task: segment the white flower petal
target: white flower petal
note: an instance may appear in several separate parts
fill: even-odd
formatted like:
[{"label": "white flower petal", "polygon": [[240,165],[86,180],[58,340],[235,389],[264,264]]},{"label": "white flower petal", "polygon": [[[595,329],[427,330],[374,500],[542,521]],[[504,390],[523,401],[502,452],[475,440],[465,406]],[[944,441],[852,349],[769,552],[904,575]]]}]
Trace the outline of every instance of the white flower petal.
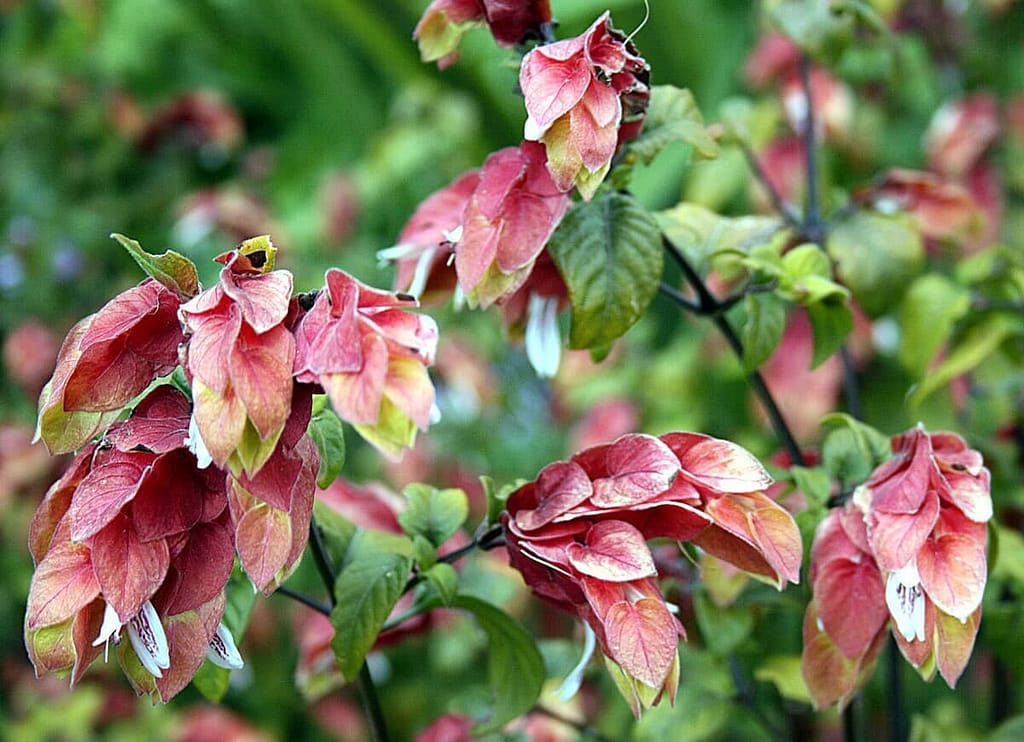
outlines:
[{"label": "white flower petal", "polygon": [[244,663],[236,646],[232,635],[222,621],[218,626],[216,632],[209,645],[206,656],[212,663],[220,667],[233,670],[244,668]]},{"label": "white flower petal", "polygon": [[558,694],[561,701],[565,703],[572,699],[579,691],[582,684],[584,672],[594,654],[596,646],[596,634],[588,624],[584,623],[585,641],[582,655],[578,663],[568,675],[559,687]]},{"label": "white flower petal", "polygon": [[889,574],[886,585],[886,602],[897,629],[907,641],[925,640],[925,598],[916,565],[913,560],[904,567]]},{"label": "white flower petal", "polygon": [[557,317],[558,299],[531,294],[527,310],[527,325],[525,335],[526,355],[539,377],[551,378],[557,373],[561,356],[561,337]]},{"label": "white flower petal", "polygon": [[204,469],[208,467],[212,464],[212,457],[206,446],[199,431],[194,412],[190,418],[188,434],[184,442],[189,451],[193,453],[197,460],[197,465],[199,469]]},{"label": "white flower petal", "polygon": [[161,670],[169,668],[169,648],[166,636],[158,615],[151,601],[146,601],[139,613],[127,622],[127,631],[131,645],[144,668],[154,677],[161,678],[162,674]]}]

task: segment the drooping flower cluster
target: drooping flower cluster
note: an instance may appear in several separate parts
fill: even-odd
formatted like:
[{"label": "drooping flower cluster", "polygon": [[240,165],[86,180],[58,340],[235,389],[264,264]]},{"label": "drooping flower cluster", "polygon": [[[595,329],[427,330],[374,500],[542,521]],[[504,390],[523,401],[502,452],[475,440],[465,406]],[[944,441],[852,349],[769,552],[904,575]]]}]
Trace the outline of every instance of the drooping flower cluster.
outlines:
[{"label": "drooping flower cluster", "polygon": [[677,638],[686,634],[659,591],[654,561],[646,540],[661,537],[692,542],[712,554],[779,586],[798,581],[802,551],[799,533],[790,515],[762,492],[772,480],[754,456],[733,443],[693,433],[671,433],[657,438],[636,433],[580,452],[567,461],[553,463],[508,498],[507,511],[502,517],[511,562],[537,596],[579,617],[594,630],[612,671],[635,713],[657,702],[665,691],[673,698],[678,680]]},{"label": "drooping flower cluster", "polygon": [[233,567],[235,536],[227,506],[224,473],[212,468],[201,470],[184,444],[190,417],[189,400],[172,386],[158,386],[141,401],[130,418],[110,427],[102,443],[89,443],[47,493],[31,524],[30,547],[36,563],[25,620],[26,645],[38,673],[69,668],[74,683],[124,628],[137,661],[128,658],[126,646],[121,648],[121,661],[138,690],[167,700],[185,686],[206,656],[224,667],[241,667],[241,661],[230,633],[219,623],[225,606],[224,588]]},{"label": "drooping flower cluster", "polygon": [[607,11],[581,36],[536,48],[524,57],[520,72],[520,81],[528,114],[524,138],[545,144],[549,169],[559,189],[567,192],[575,185],[584,199],[589,200],[606,175],[617,146],[639,134],[650,95],[648,66],[625,35],[611,26]]},{"label": "drooping flower cluster", "polygon": [[[70,669],[73,682],[123,629],[130,642],[119,644],[120,661],[138,691],[166,700],[186,686],[207,654],[225,667],[241,665],[231,634],[219,624],[235,555],[256,589],[270,593],[293,572],[306,545],[320,458],[308,431],[314,392],[326,391],[338,414],[388,454],[397,454],[430,419],[434,392],[425,368],[433,359],[438,334],[432,320],[406,311],[416,304],[411,298],[369,288],[339,270],[327,273],[327,287],[306,303],[292,298],[292,274],[274,268],[275,248],[261,236],[216,259],[225,266],[215,287],[201,292],[192,263],[173,253],[151,257],[129,240],[121,241],[153,275],[74,327],[61,350],[54,376],[42,393],[38,433],[52,452],[81,451],[41,504],[32,525],[31,546],[36,565],[25,623],[26,643],[38,673]],[[158,383],[181,363],[185,381]],[[125,405],[145,391],[126,419],[115,423]]]},{"label": "drooping flower cluster", "polygon": [[954,433],[928,433],[920,426],[892,438],[893,458],[879,466],[842,509],[835,510],[820,524],[811,553],[812,600],[805,615],[803,673],[816,705],[845,704],[867,679],[891,620],[893,633],[906,659],[928,680],[938,671],[952,688],[967,664],[979,626],[982,596],[986,581],[986,523],[992,516],[989,474],[980,455]]},{"label": "drooping flower cluster", "polygon": [[[569,194],[574,188],[589,201],[607,175],[616,150],[641,132],[650,97],[648,66],[627,37],[613,27],[606,12],[581,36],[536,47],[524,56],[519,75],[528,115],[524,143],[492,153],[479,171],[468,172],[424,201],[401,232],[396,246],[380,253],[380,257],[397,262],[396,289],[414,294],[455,289],[473,306],[516,303],[506,314],[507,326],[526,337],[528,356],[540,375],[551,376],[558,369],[561,341],[556,316],[568,301],[562,277],[532,279],[547,242],[570,206]],[[439,60],[442,67],[452,62],[459,38],[469,27],[486,21],[499,43],[510,46],[529,38],[547,39],[550,11],[547,2],[508,3],[483,0],[434,0],[423,15],[415,34],[425,61]],[[548,274],[558,273],[549,259]]]},{"label": "drooping flower cluster", "polygon": [[486,24],[497,43],[505,47],[512,47],[532,39],[542,39],[545,35],[545,30],[552,20],[549,0],[433,0],[424,12],[412,35],[418,43],[422,60],[426,62],[436,62],[442,70],[456,61],[458,55],[457,48],[463,35],[473,28]]}]

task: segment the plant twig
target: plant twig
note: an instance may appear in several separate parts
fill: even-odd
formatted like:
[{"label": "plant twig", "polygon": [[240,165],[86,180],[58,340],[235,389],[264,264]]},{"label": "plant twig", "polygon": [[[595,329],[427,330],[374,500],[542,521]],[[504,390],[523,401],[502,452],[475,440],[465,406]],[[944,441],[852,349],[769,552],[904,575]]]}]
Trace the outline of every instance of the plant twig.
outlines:
[{"label": "plant twig", "polygon": [[[365,660],[361,667],[356,684],[358,693],[367,719],[374,742],[388,742],[389,738],[386,722],[380,705],[374,682]],[[317,570],[327,589],[331,610],[337,604],[334,588],[336,580],[336,572],[329,553],[325,546],[319,526],[314,516],[310,521],[309,534],[309,545]]]},{"label": "plant twig", "polygon": [[738,136],[736,140],[754,177],[766,191],[773,208],[790,227],[801,231],[803,226],[794,206],[782,197],[780,193],[768,177],[757,155],[751,148],[747,142]]},{"label": "plant twig", "polygon": [[315,599],[302,593],[293,590],[284,586],[280,586],[276,589],[275,593],[282,595],[302,604],[325,616],[331,615],[331,606],[324,602]]},{"label": "plant twig", "polygon": [[[699,314],[708,315],[726,340],[741,363],[743,362],[744,352],[741,340],[722,311],[722,305],[710,291],[700,276],[683,253],[664,233],[662,239],[664,249],[677,264],[696,294],[698,301],[696,305]],[[806,464],[804,457],[761,374],[756,370],[747,376],[748,382],[763,406],[782,445],[787,452],[793,464],[802,466]],[[680,295],[685,301],[684,308],[690,309],[694,306],[693,302]],[[672,294],[666,294],[671,298],[676,299]]]},{"label": "plant twig", "polygon": [[800,77],[806,104],[802,135],[805,159],[806,179],[805,210],[802,235],[807,241],[820,245],[824,242],[824,226],[818,198],[816,125],[811,83],[811,58],[806,54],[802,54],[800,62]]}]

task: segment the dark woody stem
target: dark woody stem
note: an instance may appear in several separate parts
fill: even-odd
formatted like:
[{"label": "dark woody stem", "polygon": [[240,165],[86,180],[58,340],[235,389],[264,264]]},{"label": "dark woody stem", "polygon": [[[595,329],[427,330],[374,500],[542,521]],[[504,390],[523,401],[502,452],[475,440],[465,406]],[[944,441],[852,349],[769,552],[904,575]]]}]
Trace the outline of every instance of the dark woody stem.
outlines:
[{"label": "dark woody stem", "polygon": [[[387,742],[389,738],[386,724],[373,679],[365,661],[361,667],[356,685],[370,727],[372,739],[376,742]],[[319,526],[314,516],[310,521],[309,536],[309,546],[318,572],[327,590],[331,609],[336,603],[334,588],[336,577],[335,567],[325,546]]]},{"label": "dark woody stem", "polygon": [[[727,304],[720,301],[712,294],[700,276],[683,253],[664,233],[662,239],[664,249],[678,266],[696,294],[697,302],[691,301],[677,291],[666,286],[661,291],[685,310],[704,316],[709,316],[742,364],[744,355],[743,345],[724,312],[733,302]],[[747,375],[748,382],[763,406],[782,445],[795,465],[805,466],[804,457],[762,376],[757,370]]]}]

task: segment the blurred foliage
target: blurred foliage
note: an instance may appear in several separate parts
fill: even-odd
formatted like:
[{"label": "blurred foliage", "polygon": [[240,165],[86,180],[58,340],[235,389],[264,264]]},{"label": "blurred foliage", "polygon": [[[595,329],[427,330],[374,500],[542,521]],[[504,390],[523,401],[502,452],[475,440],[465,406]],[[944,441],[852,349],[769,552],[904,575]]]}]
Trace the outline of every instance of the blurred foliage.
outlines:
[{"label": "blurred foliage", "polygon": [[[155,252],[173,248],[196,261],[208,286],[216,274],[211,258],[251,234],[272,233],[300,291],[320,285],[325,268],[338,265],[371,284],[388,286],[392,275],[376,260],[423,198],[501,147],[519,140],[525,115],[514,91],[518,59],[478,32],[467,37],[460,63],[443,72],[420,63],[410,34],[425,3],[420,0],[327,0],[256,4],[242,0],[0,0],[0,338],[36,319],[57,340],[79,319],[140,278],[138,268],[107,235],[123,232]],[[648,433],[683,428],[729,438],[767,457],[775,440],[755,408],[741,368],[708,324],[682,317],[669,301],[659,298],[599,368],[583,353],[567,353],[560,376],[550,383],[535,378],[521,349],[505,342],[497,315],[432,308],[444,337],[463,353],[439,370],[442,420],[402,467],[382,468],[377,455],[350,435],[345,477],[357,480],[387,478],[397,490],[413,479],[466,488],[471,495],[469,527],[485,514],[477,475],[509,483],[574,450],[584,413],[604,401],[628,400]],[[24,546],[32,510],[54,473],[54,464],[32,460],[29,474],[13,480],[11,463],[32,456],[4,443],[0,461],[0,738],[186,738],[190,723],[224,730],[250,725],[273,738],[364,738],[365,729],[351,688],[308,704],[294,684],[296,607],[279,597],[258,601],[242,648],[248,668],[231,676],[224,712],[214,711],[191,688],[167,708],[137,704],[115,668],[98,663],[74,694],[59,680],[34,681],[21,642],[21,621],[32,566]],[[968,91],[986,90],[1004,102],[1024,91],[1024,3],[978,2],[946,29],[941,23],[880,39],[863,28],[840,55],[824,40],[819,53],[857,92],[847,142],[823,150],[824,205],[831,210],[888,167],[923,167],[922,133],[942,102]],[[752,587],[740,597],[740,615],[718,607],[694,586],[696,567],[684,564],[672,584],[691,643],[683,649],[681,695],[647,714],[633,738],[719,739],[798,734],[810,723],[808,707],[783,699],[799,647],[802,596]],[[955,325],[970,364],[940,380],[914,411],[903,400],[932,358],[911,357],[888,339],[900,312],[923,333],[929,310],[893,304],[914,268],[887,283],[870,310],[880,318],[861,340],[875,350],[859,369],[866,421],[890,433],[923,419],[930,428],[954,427],[986,455],[1001,523],[1016,535],[1024,521],[1021,445],[1024,391],[1019,326],[998,339],[1018,338],[997,354],[984,315]],[[652,19],[634,38],[652,67],[652,82],[689,88],[707,122],[741,121],[750,144],[760,150],[785,128],[772,95],[749,98],[741,67],[768,23],[743,0],[651,3]],[[444,711],[471,713],[486,706],[486,637],[463,615],[444,615],[441,628],[370,654],[394,736],[405,740]],[[997,561],[980,642],[986,646],[955,692],[904,673],[916,739],[982,736],[993,699],[982,665],[1012,677],[1006,708],[1021,709],[1023,575]],[[746,215],[760,204],[740,150],[729,144],[717,159],[691,163],[690,147],[678,142],[632,175],[631,192],[649,209],[668,209],[684,199],[727,215]],[[945,274],[1006,300],[1006,276],[1024,269],[1022,142],[994,151],[1005,180],[1004,225],[996,247],[960,265],[942,252],[929,257]],[[566,618],[530,600],[500,559],[467,562],[460,589],[503,606],[541,637],[549,677],[564,677],[576,660]],[[0,426],[32,426],[38,383],[11,373],[21,354],[55,354],[44,342],[7,351],[0,387]],[[634,0],[552,0],[560,38],[581,32],[606,5],[621,29],[639,27],[645,9]],[[596,664],[577,708],[603,733],[625,738],[633,721]],[[852,221],[836,237],[856,260],[870,260]],[[864,708],[879,709],[882,684],[877,680],[865,689]],[[304,565],[293,582],[318,593],[311,565]],[[971,385],[948,393],[946,381],[973,368]],[[839,718],[827,713],[817,721],[819,733],[838,733]],[[1022,559],[1019,543],[1002,537],[998,554]],[[964,316],[962,309],[940,318],[949,329]],[[799,440],[811,446],[821,437],[814,427]],[[883,15],[901,3],[870,2]],[[875,729],[884,720],[870,715],[863,728]]]}]

